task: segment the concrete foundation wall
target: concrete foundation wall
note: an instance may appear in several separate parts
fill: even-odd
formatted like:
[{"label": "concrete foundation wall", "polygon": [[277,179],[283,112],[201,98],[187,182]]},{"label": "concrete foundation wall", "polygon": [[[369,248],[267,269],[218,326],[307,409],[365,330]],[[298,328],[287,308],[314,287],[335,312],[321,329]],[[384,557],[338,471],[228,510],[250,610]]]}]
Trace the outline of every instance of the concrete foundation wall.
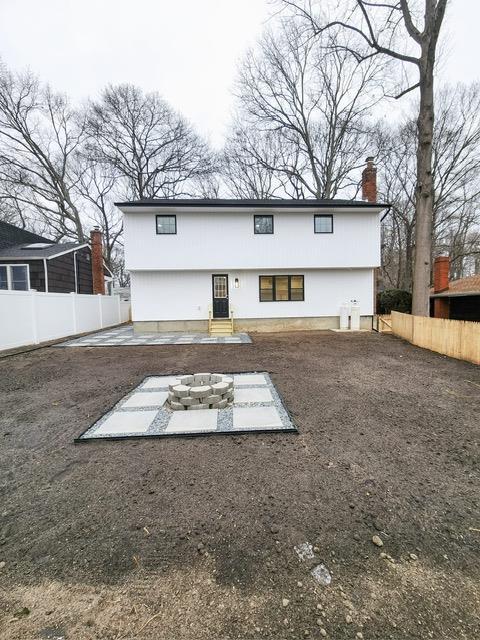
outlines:
[{"label": "concrete foundation wall", "polygon": [[[282,318],[234,319],[234,328],[236,332],[273,332],[339,329],[339,317],[335,316],[314,318]],[[208,332],[208,321],[197,321],[179,320],[177,321],[154,321],[134,322],[134,330],[136,334],[176,331],[189,332]],[[372,316],[361,316],[360,329],[372,330]]]}]

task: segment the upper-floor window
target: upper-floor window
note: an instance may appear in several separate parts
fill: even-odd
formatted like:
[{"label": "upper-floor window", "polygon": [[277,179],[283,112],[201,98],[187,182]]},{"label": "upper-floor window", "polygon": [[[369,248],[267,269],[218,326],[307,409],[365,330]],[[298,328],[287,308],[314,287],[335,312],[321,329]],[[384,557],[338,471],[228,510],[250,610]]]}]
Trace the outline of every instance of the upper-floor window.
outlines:
[{"label": "upper-floor window", "polygon": [[29,289],[29,272],[28,265],[0,265],[0,290],[21,290],[25,291]]},{"label": "upper-floor window", "polygon": [[318,215],[314,215],[314,229],[315,233],[333,233],[333,215],[329,214],[320,214]]},{"label": "upper-floor window", "polygon": [[177,234],[176,215],[156,215],[156,234]]},{"label": "upper-floor window", "polygon": [[254,234],[274,234],[274,228],[273,215],[254,215]]}]

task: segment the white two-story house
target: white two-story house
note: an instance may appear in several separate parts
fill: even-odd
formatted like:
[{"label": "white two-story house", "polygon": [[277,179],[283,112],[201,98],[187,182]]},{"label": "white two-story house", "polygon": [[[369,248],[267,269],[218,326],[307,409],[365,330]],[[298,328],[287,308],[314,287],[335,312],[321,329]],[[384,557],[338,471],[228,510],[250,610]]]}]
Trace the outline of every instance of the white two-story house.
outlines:
[{"label": "white two-story house", "polygon": [[359,301],[362,328],[371,328],[375,301],[375,270],[380,264],[380,215],[386,207],[371,200],[376,200],[375,169],[371,159],[363,174],[363,195],[370,200],[183,200],[159,199],[117,203],[124,216],[125,244],[125,262],[131,278],[132,317],[136,331],[207,331],[209,314],[216,318],[228,318],[233,314],[235,331],[266,331],[338,328],[341,305],[352,300]]}]

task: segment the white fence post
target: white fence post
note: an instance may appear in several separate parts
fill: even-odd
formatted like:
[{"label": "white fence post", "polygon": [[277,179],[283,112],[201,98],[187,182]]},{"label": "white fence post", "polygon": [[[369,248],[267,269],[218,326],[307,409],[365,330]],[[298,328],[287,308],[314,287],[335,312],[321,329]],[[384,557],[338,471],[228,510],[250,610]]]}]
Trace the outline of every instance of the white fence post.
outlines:
[{"label": "white fence post", "polygon": [[72,334],[76,334],[77,332],[77,318],[76,297],[76,293],[71,291],[70,296],[71,294],[72,306],[72,325],[73,329]]},{"label": "white fence post", "polygon": [[99,320],[100,328],[103,328],[103,319],[102,300],[102,294],[97,294],[99,306]]},{"label": "white fence post", "polygon": [[29,293],[31,297],[31,312],[32,316],[31,318],[32,330],[32,334],[33,344],[38,344],[39,342],[38,330],[37,321],[36,296],[36,290],[30,290]]},{"label": "white fence post", "polygon": [[118,324],[121,324],[122,320],[121,315],[121,309],[120,296],[118,295],[116,296],[117,302],[118,320]]}]

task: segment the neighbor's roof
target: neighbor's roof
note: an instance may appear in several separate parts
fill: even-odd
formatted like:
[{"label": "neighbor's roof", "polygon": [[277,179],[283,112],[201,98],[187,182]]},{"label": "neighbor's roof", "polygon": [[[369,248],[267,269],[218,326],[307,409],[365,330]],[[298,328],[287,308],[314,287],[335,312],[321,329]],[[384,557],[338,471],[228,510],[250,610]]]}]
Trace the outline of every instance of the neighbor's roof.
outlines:
[{"label": "neighbor's roof", "polygon": [[474,275],[468,277],[452,281],[450,281],[448,290],[443,291],[435,294],[433,288],[429,291],[432,297],[448,297],[457,296],[480,295],[480,275]]},{"label": "neighbor's roof", "polygon": [[[70,242],[68,243],[52,243],[51,246],[46,247],[32,248],[31,246],[34,242],[7,247],[0,249],[0,260],[12,259],[21,260],[48,259],[81,248],[89,246],[86,243],[82,244]],[[46,239],[42,242],[48,242]]]},{"label": "neighbor's roof", "polygon": [[37,234],[0,220],[0,249],[17,245],[23,243],[46,242],[53,242],[53,241]]},{"label": "neighbor's roof", "polygon": [[144,199],[127,202],[116,202],[115,205],[122,208],[135,207],[188,207],[249,208],[301,208],[330,207],[381,208],[385,208],[390,205],[382,203],[373,203],[361,200],[335,199],[217,199],[181,199],[169,198],[167,199]]}]

